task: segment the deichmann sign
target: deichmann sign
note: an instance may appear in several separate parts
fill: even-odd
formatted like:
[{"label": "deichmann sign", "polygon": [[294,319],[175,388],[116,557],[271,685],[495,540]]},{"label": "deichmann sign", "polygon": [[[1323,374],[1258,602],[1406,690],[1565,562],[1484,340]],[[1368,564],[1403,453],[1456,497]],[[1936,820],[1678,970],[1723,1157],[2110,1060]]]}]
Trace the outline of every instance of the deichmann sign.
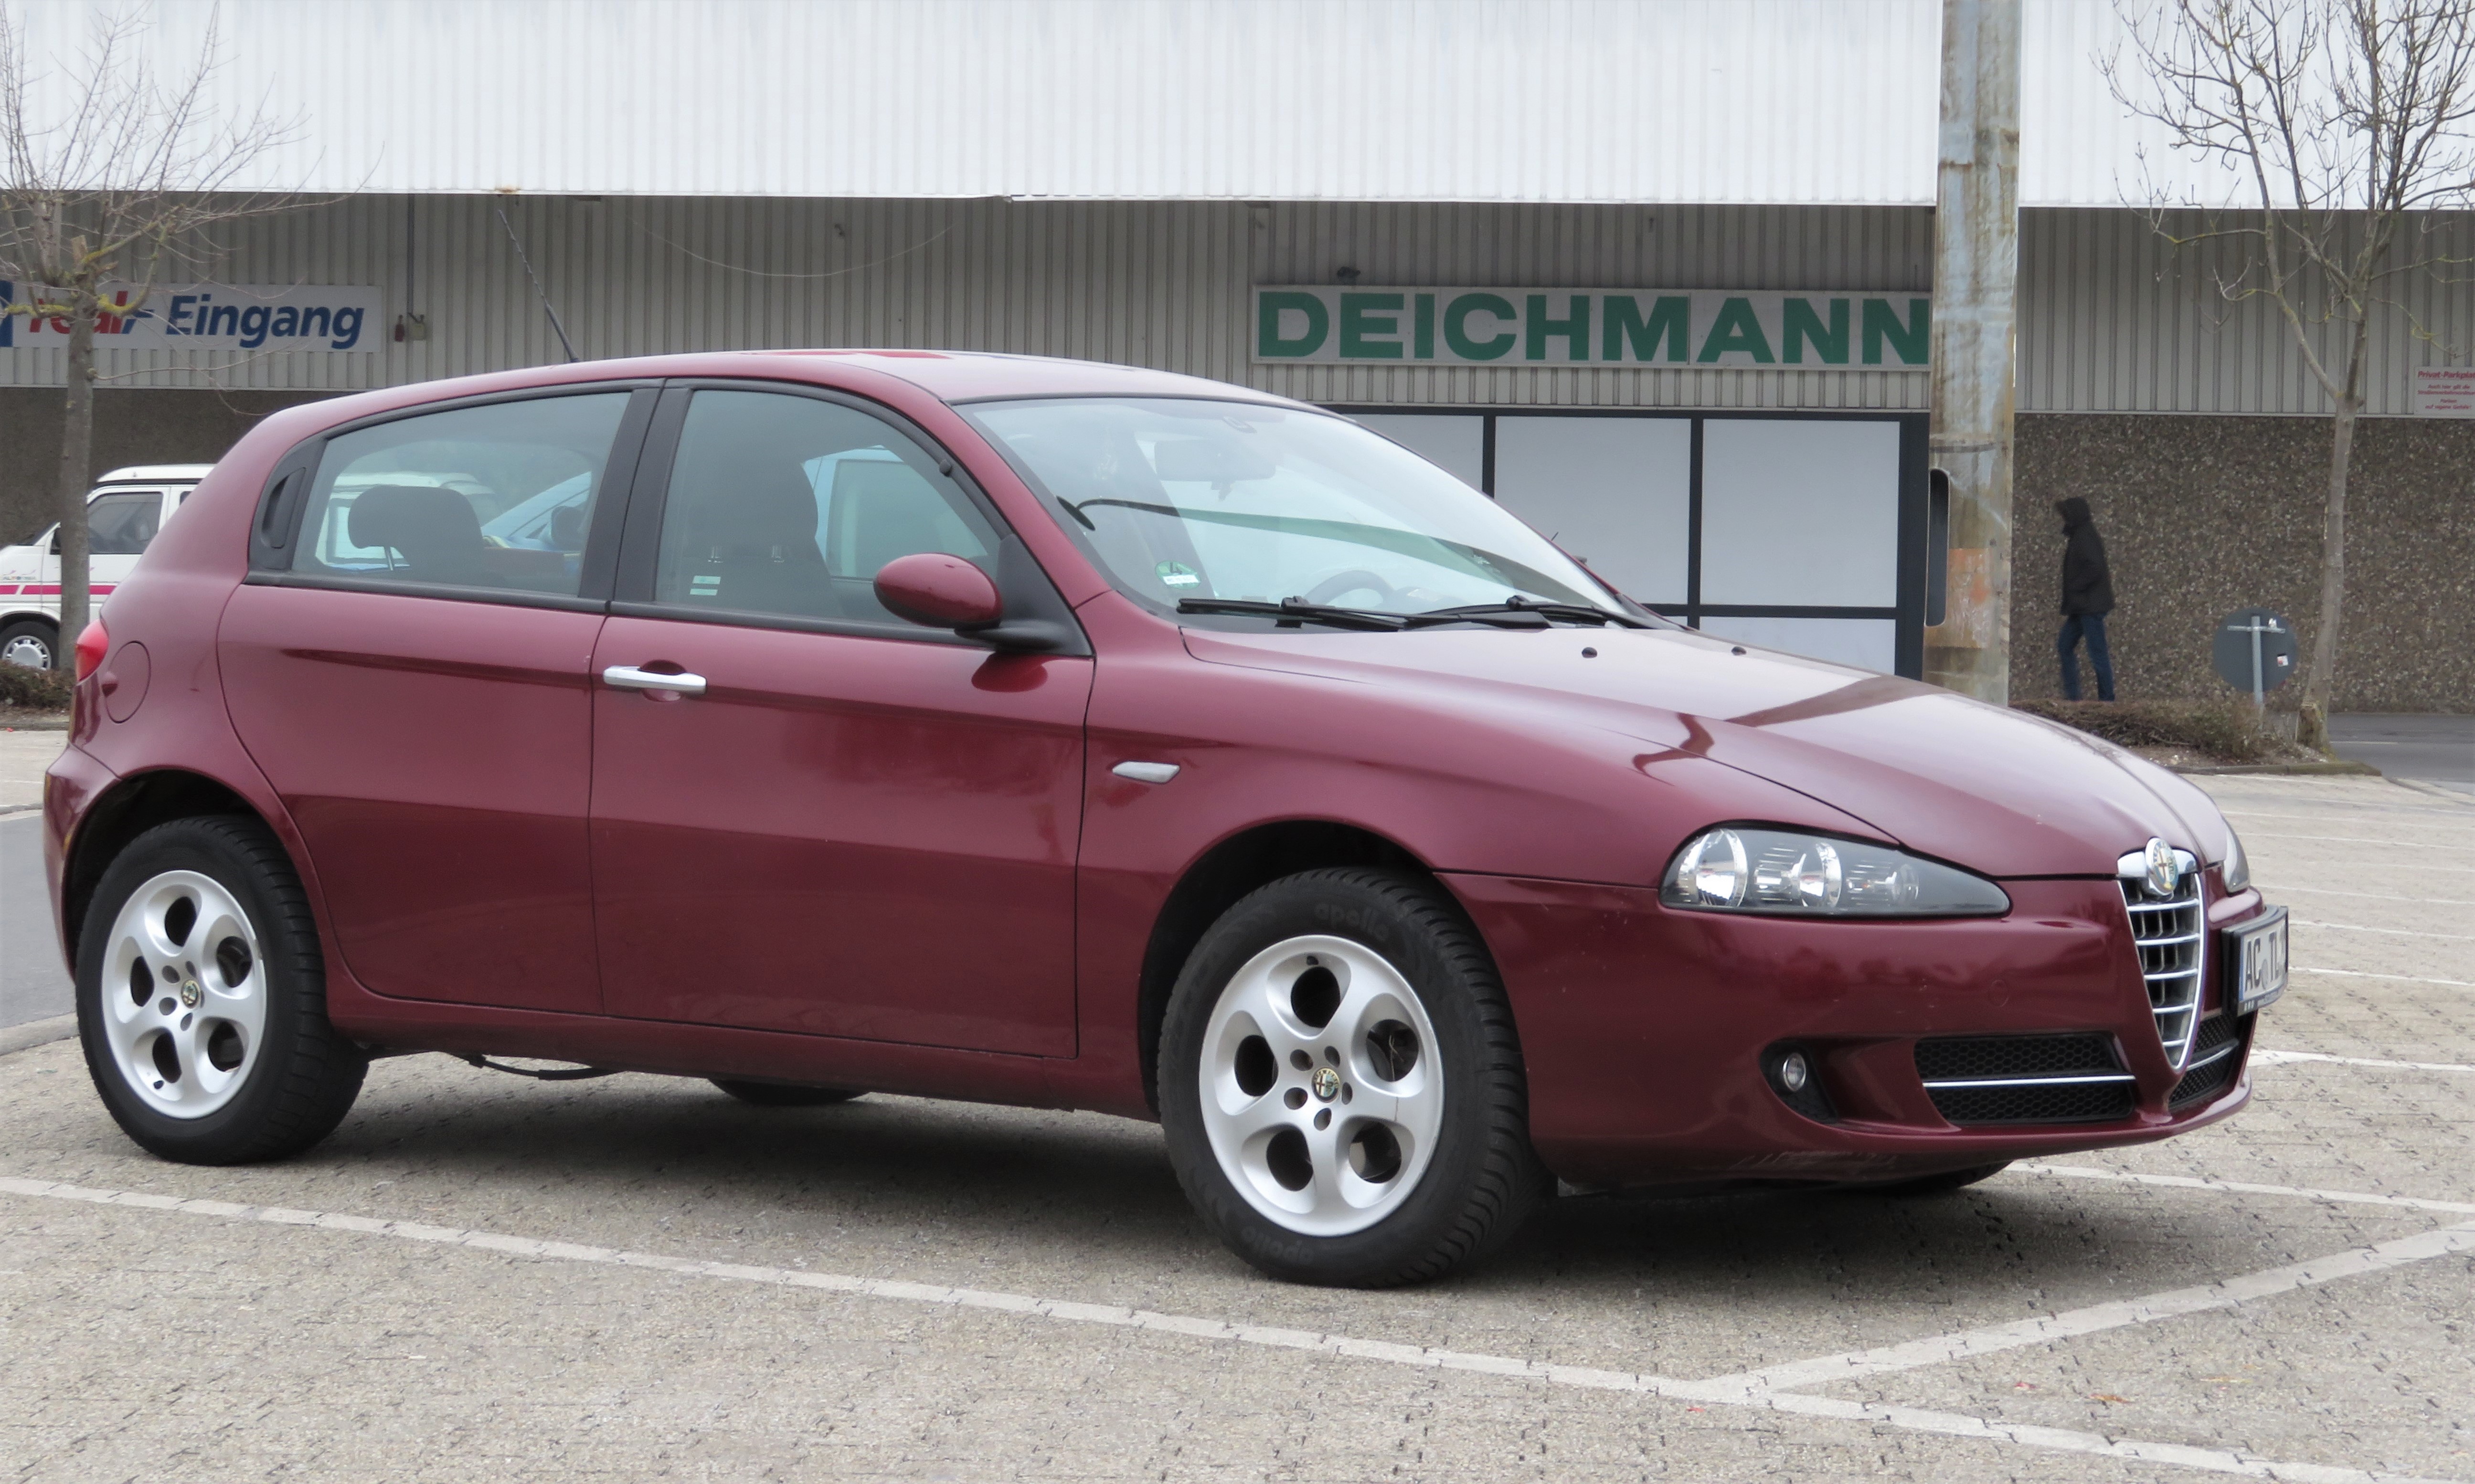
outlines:
[{"label": "deichmann sign", "polygon": [[[108,285],[104,293],[107,308],[97,327],[97,349],[174,349],[376,352],[380,292],[372,286],[157,285],[135,312],[125,307],[138,296],[134,285]],[[0,348],[66,347],[70,326],[66,315],[40,316],[27,313],[37,291],[0,280]]]},{"label": "deichmann sign", "polygon": [[1883,372],[1925,369],[1928,363],[1929,299],[1922,294],[1892,293],[1409,287],[1267,286],[1255,289],[1254,360],[1261,362],[1644,366],[1648,367]]}]

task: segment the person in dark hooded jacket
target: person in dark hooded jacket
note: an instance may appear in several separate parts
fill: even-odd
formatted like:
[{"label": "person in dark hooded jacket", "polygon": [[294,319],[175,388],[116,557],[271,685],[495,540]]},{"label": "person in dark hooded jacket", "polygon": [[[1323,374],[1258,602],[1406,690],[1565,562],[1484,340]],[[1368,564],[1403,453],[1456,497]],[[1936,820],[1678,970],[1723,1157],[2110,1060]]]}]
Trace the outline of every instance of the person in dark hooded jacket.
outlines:
[{"label": "person in dark hooded jacket", "polygon": [[2104,547],[2084,499],[2071,498],[2056,502],[2055,509],[2062,518],[2067,540],[2063,563],[2061,613],[2066,617],[2057,643],[2065,697],[2074,701],[2081,699],[2077,648],[2084,636],[2101,702],[2116,700],[2114,676],[2104,621],[2115,603]]}]

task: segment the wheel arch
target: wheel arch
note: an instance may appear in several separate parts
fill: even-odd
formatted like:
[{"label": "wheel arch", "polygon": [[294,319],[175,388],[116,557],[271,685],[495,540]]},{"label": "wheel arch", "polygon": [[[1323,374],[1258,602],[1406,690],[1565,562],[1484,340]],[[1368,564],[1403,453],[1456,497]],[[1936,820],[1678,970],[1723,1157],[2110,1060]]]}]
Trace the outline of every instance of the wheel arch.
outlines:
[{"label": "wheel arch", "polygon": [[61,904],[64,939],[74,957],[91,896],[114,859],[140,835],[157,826],[181,818],[213,815],[241,815],[267,826],[280,841],[282,836],[238,791],[204,774],[174,767],[138,772],[117,780],[85,811],[69,842],[62,867]]},{"label": "wheel arch", "polygon": [[1270,882],[1304,871],[1336,866],[1371,865],[1394,867],[1434,880],[1434,871],[1415,854],[1389,838],[1358,825],[1323,819],[1292,819],[1258,824],[1226,838],[1202,854],[1184,872],[1157,913],[1143,953],[1137,1004],[1138,1053],[1144,1102],[1156,1115],[1159,1109],[1158,1051],[1168,1002],[1183,965],[1213,924],[1242,897]]}]

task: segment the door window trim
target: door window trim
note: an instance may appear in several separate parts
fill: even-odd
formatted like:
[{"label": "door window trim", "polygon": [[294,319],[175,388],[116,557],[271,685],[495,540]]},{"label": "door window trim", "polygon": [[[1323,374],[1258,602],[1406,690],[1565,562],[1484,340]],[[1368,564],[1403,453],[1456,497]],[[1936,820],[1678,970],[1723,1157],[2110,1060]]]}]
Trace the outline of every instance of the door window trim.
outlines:
[{"label": "door window trim", "polygon": [[997,541],[995,578],[1011,614],[1059,624],[1071,640],[1041,654],[1088,657],[1091,652],[1080,622],[1019,535],[961,459],[917,423],[892,407],[845,391],[804,382],[731,377],[683,377],[667,380],[640,453],[615,565],[615,580],[608,611],[616,616],[956,645],[990,651],[985,641],[918,624],[716,609],[658,601],[653,596],[668,494],[689,407],[698,391],[732,391],[800,397],[836,405],[880,421],[930,457],[987,523]]},{"label": "door window trim", "polygon": [[[337,424],[295,444],[278,462],[262,489],[252,526],[251,566],[243,584],[371,593],[569,611],[607,612],[617,566],[621,534],[661,387],[660,379],[627,378],[520,389],[417,404]],[[576,595],[295,571],[293,567],[308,494],[329,445],[337,437],[423,416],[550,398],[620,393],[628,395],[606,457],[582,556]]]}]

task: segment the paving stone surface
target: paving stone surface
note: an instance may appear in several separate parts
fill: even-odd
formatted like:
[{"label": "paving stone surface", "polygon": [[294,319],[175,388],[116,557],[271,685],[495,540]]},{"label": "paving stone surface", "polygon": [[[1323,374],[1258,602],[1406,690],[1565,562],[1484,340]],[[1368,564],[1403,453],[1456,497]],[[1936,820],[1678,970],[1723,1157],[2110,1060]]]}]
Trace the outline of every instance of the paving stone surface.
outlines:
[{"label": "paving stone surface", "polygon": [[[2208,779],[2250,848],[2256,877],[2295,913],[2297,978],[2260,1034],[2266,1050],[2346,1059],[2264,1061],[2245,1113],[2185,1140],[2053,1160],[1937,1201],[1827,1193],[1561,1201],[1497,1261],[1439,1285],[1371,1295],[1270,1284],[1226,1255],[1188,1213],[1152,1127],[1099,1117],[874,1097],[836,1108],[760,1112],[691,1082],[633,1076],[562,1086],[526,1083],[430,1056],[380,1061],[353,1117],[318,1151],[282,1166],[207,1170],[155,1162],[123,1140],[94,1099],[74,1041],[0,1058],[0,1478],[28,1480],[1900,1479],[2199,1480],[2278,1464],[2277,1478],[2356,1482],[2377,1475],[2475,1482],[2475,1233],[2463,1246],[2207,1308],[1760,1396],[1701,1394],[1686,1383],[2081,1311],[2432,1238],[2475,1217],[2475,808],[2373,779]],[[2174,1183],[2178,1180],[2293,1187],[2290,1195]],[[842,1277],[927,1285],[855,1293]],[[548,1252],[475,1232],[577,1245]]]}]

